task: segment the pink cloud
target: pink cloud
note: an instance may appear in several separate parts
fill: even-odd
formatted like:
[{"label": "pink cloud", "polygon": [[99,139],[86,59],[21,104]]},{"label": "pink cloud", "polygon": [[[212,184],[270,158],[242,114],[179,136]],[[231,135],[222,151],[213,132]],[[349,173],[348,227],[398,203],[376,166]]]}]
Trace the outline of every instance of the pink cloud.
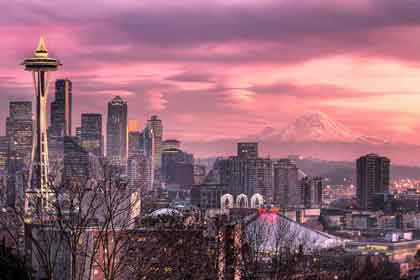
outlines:
[{"label": "pink cloud", "polygon": [[[385,0],[347,1],[230,1],[203,2],[191,1],[177,1],[168,9],[168,1],[77,1],[20,1],[18,5],[4,1],[0,6],[5,16],[0,19],[0,27],[2,62],[0,66],[0,92],[5,100],[32,99],[31,79],[19,64],[24,57],[31,54],[40,34],[44,34],[52,54],[62,60],[64,66],[54,77],[68,77],[74,81],[74,117],[77,123],[81,113],[91,111],[106,113],[106,104],[114,95],[121,94],[129,103],[129,117],[144,121],[152,114],[159,114],[165,122],[165,136],[190,140],[204,140],[255,134],[267,125],[280,129],[299,114],[309,110],[323,110],[358,130],[368,130],[377,136],[416,142],[420,139],[412,130],[400,130],[400,126],[413,127],[413,120],[420,117],[410,106],[418,100],[411,98],[409,103],[400,102],[398,110],[388,112],[394,98],[389,95],[405,96],[409,92],[414,95],[417,89],[420,40],[415,36],[420,30],[420,3]],[[4,120],[7,113],[7,101],[0,104],[0,119]],[[4,121],[0,121],[0,127],[4,132]],[[351,99],[353,106],[344,106]]]}]

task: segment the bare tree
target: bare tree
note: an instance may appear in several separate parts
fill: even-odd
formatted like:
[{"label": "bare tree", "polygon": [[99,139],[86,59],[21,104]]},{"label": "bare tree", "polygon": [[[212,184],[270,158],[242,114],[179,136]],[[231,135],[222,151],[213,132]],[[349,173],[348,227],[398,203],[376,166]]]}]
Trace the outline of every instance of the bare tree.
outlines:
[{"label": "bare tree", "polygon": [[215,258],[209,251],[209,238],[206,233],[208,228],[203,224],[188,224],[184,223],[183,218],[169,215],[161,215],[159,216],[147,217],[142,221],[142,226],[133,232],[132,237],[132,243],[129,249],[129,256],[132,257],[130,268],[130,272],[127,276],[128,279],[215,279],[216,273]]},{"label": "bare tree", "polygon": [[[117,257],[120,250],[120,236],[133,225],[134,218],[132,216],[133,205],[138,206],[139,195],[133,195],[134,191],[127,189],[126,184],[119,180],[120,176],[104,172],[102,177],[85,178],[81,181],[78,177],[63,182],[55,176],[50,176],[48,188],[48,207],[45,206],[40,193],[35,190],[30,199],[30,207],[25,209],[25,196],[13,206],[2,209],[0,223],[19,254],[27,260],[31,260],[38,276],[50,279],[58,278],[57,273],[60,279],[84,279],[91,276],[94,267],[99,267],[107,279],[116,279],[122,263]],[[103,166],[111,171],[111,167]],[[61,174],[60,170],[55,174]]]},{"label": "bare tree", "polygon": [[124,254],[130,242],[132,231],[135,227],[138,217],[140,205],[140,196],[138,191],[131,189],[125,180],[123,180],[112,166],[104,166],[104,172],[102,178],[97,180],[95,188],[98,194],[98,199],[100,207],[97,217],[98,221],[96,225],[93,229],[93,245],[92,252],[94,253],[93,260],[94,271],[97,275],[101,275],[105,279],[119,279],[122,274],[129,266],[129,262]]}]

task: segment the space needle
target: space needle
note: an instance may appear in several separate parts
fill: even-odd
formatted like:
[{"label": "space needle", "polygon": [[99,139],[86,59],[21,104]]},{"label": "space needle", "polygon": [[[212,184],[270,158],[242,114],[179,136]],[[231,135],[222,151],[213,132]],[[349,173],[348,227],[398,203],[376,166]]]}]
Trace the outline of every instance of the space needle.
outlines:
[{"label": "space needle", "polygon": [[[26,58],[22,64],[24,66],[26,71],[32,72],[36,103],[36,108],[35,131],[33,143],[31,166],[28,183],[28,187],[26,192],[29,196],[32,194],[36,196],[40,200],[42,208],[47,207],[50,193],[51,193],[48,182],[48,156],[47,133],[47,127],[46,112],[48,89],[48,75],[50,71],[56,71],[61,64],[58,60],[48,56],[48,51],[43,37],[40,37],[38,45],[32,57]],[[24,200],[30,200],[34,203],[32,197],[28,197]]]}]

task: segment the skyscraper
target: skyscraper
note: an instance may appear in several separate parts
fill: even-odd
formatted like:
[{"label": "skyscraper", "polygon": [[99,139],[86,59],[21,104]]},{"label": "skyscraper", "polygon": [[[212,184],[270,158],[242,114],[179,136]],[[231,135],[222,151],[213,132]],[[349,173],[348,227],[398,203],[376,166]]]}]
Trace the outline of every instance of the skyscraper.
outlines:
[{"label": "skyscraper", "polygon": [[153,166],[149,163],[151,159],[142,153],[133,154],[128,158],[127,173],[128,177],[129,185],[133,190],[143,193],[151,190],[152,179],[150,169]]},{"label": "skyscraper", "polygon": [[[185,181],[179,176],[182,173],[177,174],[177,168],[179,173],[183,167],[186,168],[184,165],[189,165],[191,169],[189,174],[185,176],[193,178],[193,164],[194,162],[193,155],[182,151],[178,149],[173,148],[171,149],[167,149],[162,152],[162,161],[161,165],[162,173],[162,180],[168,184],[174,184],[178,183],[181,184],[181,181]],[[193,182],[193,179],[189,180]]]},{"label": "skyscraper", "polygon": [[127,107],[127,103],[120,98],[122,97],[116,96],[113,100],[108,103],[107,135],[107,157],[112,164],[121,165],[127,165],[128,141],[128,130]]},{"label": "skyscraper", "polygon": [[[228,192],[236,196],[243,193],[249,197],[256,193],[262,194],[264,198],[269,204],[272,200],[273,192],[273,164],[272,160],[268,158],[250,157],[244,157],[234,156],[227,159],[220,160],[217,164],[221,184],[227,184]],[[238,152],[241,150],[238,146]]]},{"label": "skyscraper", "polygon": [[321,177],[312,177],[306,176],[308,177],[304,177],[301,181],[302,190],[303,194],[303,201],[305,208],[321,208],[322,206],[322,197],[323,181]]},{"label": "skyscraper", "polygon": [[89,152],[85,151],[78,143],[78,139],[76,137],[66,136],[64,138],[64,157],[63,161],[64,165],[62,182],[67,186],[70,186],[70,184],[81,186],[85,186],[86,183],[89,177]]},{"label": "skyscraper", "polygon": [[72,122],[72,82],[68,79],[58,79],[55,84],[55,100],[51,104],[51,110],[50,114],[51,118],[51,125],[49,129],[49,135],[56,137],[71,136]]},{"label": "skyscraper", "polygon": [[[36,101],[35,135],[34,144],[34,152],[32,164],[30,190],[27,191],[28,196],[35,196],[33,197],[27,197],[26,201],[28,202],[41,201],[41,207],[48,206],[50,194],[51,192],[48,185],[48,150],[46,128],[46,109],[48,89],[48,72],[57,70],[61,63],[56,59],[48,57],[48,51],[42,36],[39,41],[38,46],[32,57],[26,58],[22,64],[25,66],[25,70],[32,72]],[[28,209],[27,204],[25,209]]]},{"label": "skyscraper", "polygon": [[273,199],[274,203],[281,207],[297,207],[302,205],[302,199],[301,190],[298,178],[298,169],[295,163],[288,159],[282,159],[277,162],[274,166],[274,192]]},{"label": "skyscraper", "polygon": [[25,184],[24,179],[24,164],[23,160],[17,152],[15,142],[9,142],[9,148],[7,162],[7,205],[13,207],[17,205],[22,206],[20,203],[23,199],[24,187]]},{"label": "skyscraper", "polygon": [[148,126],[145,126],[147,127],[143,130],[142,135],[140,139],[140,147],[145,151],[146,155],[152,158],[152,162],[153,164],[155,147],[154,140],[154,138],[152,129]]},{"label": "skyscraper", "polygon": [[93,113],[85,113],[81,115],[81,122],[80,141],[81,145],[85,151],[91,153],[99,158],[103,157],[103,146],[102,123],[102,115]]},{"label": "skyscraper", "polygon": [[149,188],[148,190],[153,190],[155,182],[155,170],[153,161],[154,159],[154,140],[153,133],[152,129],[148,126],[146,126],[140,136],[140,149],[143,150],[145,155],[148,159],[148,169],[149,175],[148,177],[150,181],[148,184]]},{"label": "skyscraper", "polygon": [[154,156],[153,161],[155,169],[160,169],[161,167],[162,144],[163,131],[163,128],[162,121],[155,115],[148,120],[148,127],[152,130],[153,134],[154,141]]},{"label": "skyscraper", "polygon": [[10,141],[13,145],[18,157],[22,159],[28,166],[31,158],[33,135],[32,105],[32,102],[28,101],[19,101],[15,102],[9,102],[9,116],[6,121],[6,134]]},{"label": "skyscraper", "polygon": [[385,193],[389,191],[390,163],[390,159],[374,154],[369,154],[359,158],[356,162],[357,174],[357,187],[356,191],[358,206],[362,209],[366,210],[370,209],[374,210],[376,208],[374,204],[375,195],[381,194]]},{"label": "skyscraper", "polygon": [[130,157],[137,154],[144,154],[145,152],[142,146],[142,139],[143,135],[141,132],[137,131],[130,131],[128,137],[128,157]]}]

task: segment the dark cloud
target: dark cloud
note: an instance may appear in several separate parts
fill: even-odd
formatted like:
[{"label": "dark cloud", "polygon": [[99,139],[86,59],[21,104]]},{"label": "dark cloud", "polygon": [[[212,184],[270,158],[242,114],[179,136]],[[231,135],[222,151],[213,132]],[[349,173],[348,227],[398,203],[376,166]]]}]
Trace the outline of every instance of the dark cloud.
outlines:
[{"label": "dark cloud", "polygon": [[[80,1],[70,4],[63,1],[55,1],[47,4],[41,1],[22,1],[17,5],[3,2],[0,7],[11,12],[0,21],[11,25],[37,26],[47,31],[54,30],[58,26],[71,30],[70,36],[75,36],[83,48],[73,50],[68,59],[78,56],[77,65],[88,67],[93,62],[126,62],[131,60],[148,61],[211,62],[239,63],[258,62],[295,63],[322,56],[347,53],[370,56],[383,56],[406,60],[419,60],[420,41],[413,38],[416,31],[420,26],[420,2],[413,0],[404,1],[384,0],[349,1],[317,1],[305,0],[301,1],[274,1],[263,4],[258,2],[233,5],[221,5],[210,2],[186,1],[185,5],[173,5],[161,3],[142,5],[130,5],[124,2],[106,3],[99,5],[100,0],[87,3]],[[220,45],[231,47],[230,51],[224,51]],[[114,47],[125,46],[119,50]]]},{"label": "dark cloud", "polygon": [[189,72],[183,72],[169,77],[165,79],[170,81],[187,82],[197,82],[214,83],[215,79],[213,75],[209,73]]},{"label": "dark cloud", "polygon": [[[261,61],[283,63],[298,62],[321,56],[348,53],[373,56],[386,56],[403,59],[420,59],[418,52],[419,41],[413,40],[407,42],[406,37],[414,34],[402,34],[399,29],[406,29],[420,26],[420,1],[371,0],[365,1],[362,7],[353,7],[346,1],[275,1],[266,5],[251,4],[228,7],[213,4],[187,5],[170,9],[129,9],[105,15],[97,24],[87,26],[87,36],[82,36],[82,41],[87,44],[120,45],[127,45],[132,51],[125,52],[120,59],[126,56],[142,60],[153,59],[206,62],[222,62],[241,63]],[[222,51],[216,46],[224,44],[236,50]],[[103,56],[113,56],[110,51],[105,50]]]},{"label": "dark cloud", "polygon": [[390,93],[382,92],[365,92],[352,89],[342,88],[337,86],[329,85],[298,85],[291,83],[274,83],[276,84],[262,85],[255,85],[247,89],[254,92],[257,94],[265,94],[283,96],[290,96],[298,98],[309,99],[318,99],[323,98],[331,100],[336,99],[359,98],[369,98],[375,96],[391,95]]}]

